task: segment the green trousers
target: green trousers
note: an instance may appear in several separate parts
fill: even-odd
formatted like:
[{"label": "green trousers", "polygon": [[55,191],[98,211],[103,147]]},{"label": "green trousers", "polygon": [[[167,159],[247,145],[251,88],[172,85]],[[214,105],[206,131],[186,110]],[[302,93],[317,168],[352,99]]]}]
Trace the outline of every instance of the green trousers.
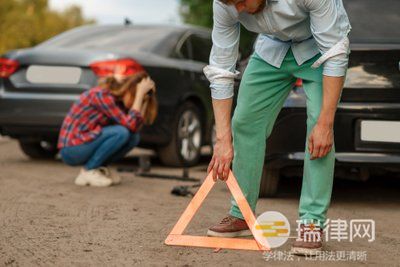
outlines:
[{"label": "green trousers", "polygon": [[[266,150],[266,140],[270,134],[278,114],[281,109],[297,78],[302,78],[306,96],[307,112],[307,138],[311,132],[318,119],[322,103],[323,92],[322,85],[322,67],[315,69],[311,68],[312,63],[320,56],[318,55],[299,66],[296,61],[290,48],[280,68],[270,65],[255,53],[251,57],[242,79],[238,94],[237,103],[232,119],[232,130],[234,153],[232,165],[232,170],[250,206],[254,213],[258,198],[261,179]],[[321,228],[326,220],[326,215],[330,202],[333,183],[334,163],[335,159],[334,148],[324,157],[310,161],[310,156],[307,146],[309,141],[305,140],[305,155],[302,186],[299,207],[299,219],[305,221],[313,221],[321,223]],[[231,198],[232,205],[230,213],[233,217],[243,218],[235,200]],[[292,133],[296,135],[296,129],[291,129]]]}]

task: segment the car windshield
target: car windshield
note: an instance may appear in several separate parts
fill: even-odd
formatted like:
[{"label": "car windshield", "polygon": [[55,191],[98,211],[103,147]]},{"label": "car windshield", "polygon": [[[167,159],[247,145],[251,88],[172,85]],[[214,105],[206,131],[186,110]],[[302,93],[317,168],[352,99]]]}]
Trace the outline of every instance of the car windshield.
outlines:
[{"label": "car windshield", "polygon": [[39,47],[46,48],[67,48],[88,49],[115,50],[127,52],[131,52],[139,50],[148,51],[152,51],[168,34],[170,32],[161,27],[141,26],[87,26],[74,29],[61,34],[37,46]]}]

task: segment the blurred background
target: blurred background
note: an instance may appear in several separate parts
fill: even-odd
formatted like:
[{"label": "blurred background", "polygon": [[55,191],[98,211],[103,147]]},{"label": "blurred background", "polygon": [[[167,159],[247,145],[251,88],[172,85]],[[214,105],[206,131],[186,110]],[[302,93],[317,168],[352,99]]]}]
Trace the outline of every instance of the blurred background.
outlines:
[{"label": "blurred background", "polygon": [[57,34],[78,26],[86,24],[121,24],[125,18],[130,19],[133,23],[138,24],[158,23],[179,24],[186,23],[208,27],[212,27],[212,18],[211,1],[181,0],[154,0],[150,1],[132,0],[120,0],[109,2],[100,2],[96,0],[89,0],[85,1],[75,0],[9,0],[0,2],[0,19],[1,23],[0,28],[2,33],[0,37],[0,54],[12,49],[28,47],[33,46]]}]

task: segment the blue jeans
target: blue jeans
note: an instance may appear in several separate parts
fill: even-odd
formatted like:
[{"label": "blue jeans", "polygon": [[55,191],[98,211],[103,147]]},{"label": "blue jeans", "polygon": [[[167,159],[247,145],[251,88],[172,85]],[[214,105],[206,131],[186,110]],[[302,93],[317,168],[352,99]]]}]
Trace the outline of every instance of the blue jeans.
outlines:
[{"label": "blue jeans", "polygon": [[61,157],[64,162],[69,165],[74,166],[84,165],[85,169],[89,170],[104,166],[121,159],[131,150],[136,146],[137,146],[140,140],[140,133],[133,133],[123,126],[119,125],[114,125],[110,126],[107,126],[103,128],[100,135],[94,140],[90,142],[75,146],[63,147],[60,152]]}]

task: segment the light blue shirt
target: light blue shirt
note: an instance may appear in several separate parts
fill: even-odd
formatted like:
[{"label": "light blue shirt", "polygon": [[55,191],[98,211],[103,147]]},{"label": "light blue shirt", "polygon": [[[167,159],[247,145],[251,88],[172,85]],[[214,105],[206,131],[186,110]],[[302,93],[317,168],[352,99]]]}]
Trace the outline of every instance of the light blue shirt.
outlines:
[{"label": "light blue shirt", "polygon": [[322,54],[321,60],[323,64],[323,74],[329,76],[344,76],[347,69],[349,49],[347,36],[351,28],[342,0],[268,0],[263,11],[256,14],[249,14],[244,12],[238,13],[234,5],[227,5],[218,0],[214,0],[213,7],[213,18],[214,24],[212,32],[212,38],[213,44],[210,56],[210,63],[207,67],[212,67],[214,73],[211,75],[205,71],[206,75],[210,81],[211,95],[213,99],[224,99],[233,97],[233,91],[235,68],[238,57],[238,53],[240,30],[240,23],[248,30],[259,34],[255,44],[255,52],[268,63],[279,68],[287,52],[291,47],[296,61],[299,65],[318,54]]}]

